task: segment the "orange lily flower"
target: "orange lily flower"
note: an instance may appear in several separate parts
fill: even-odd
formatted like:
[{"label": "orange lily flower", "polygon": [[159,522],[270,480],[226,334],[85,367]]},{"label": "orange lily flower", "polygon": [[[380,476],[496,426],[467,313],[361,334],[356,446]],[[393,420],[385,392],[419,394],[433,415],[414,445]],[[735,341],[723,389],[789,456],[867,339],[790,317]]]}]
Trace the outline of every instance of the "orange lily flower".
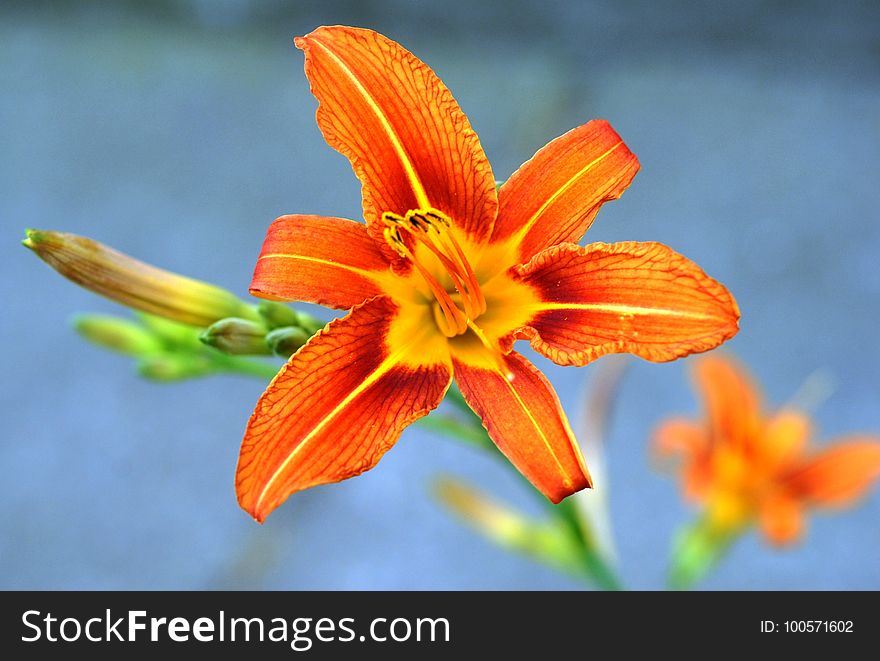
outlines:
[{"label": "orange lily flower", "polygon": [[554,390],[533,364],[512,351],[515,339],[528,338],[536,350],[561,365],[581,365],[610,352],[630,352],[651,360],[664,361],[713,348],[737,332],[738,311],[730,293],[691,262],[656,242],[576,245],[604,202],[620,197],[638,170],[638,161],[607,122],[594,120],[547,144],[497,191],[495,178],[478,139],[450,92],[429,68],[400,45],[370,30],[323,26],[294,42],[305,54],[305,71],[318,102],[317,121],[326,141],[349,159],[362,185],[365,224],[339,218],[298,215],[281,216],[270,227],[255,270],[251,293],[269,299],[306,301],[352,312],[330,323],[289,360],[259,400],[243,440],[235,483],[241,506],[260,522],[292,493],[319,484],[342,480],[372,468],[408,425],[439,405],[453,378],[501,451],[553,503],[591,484],[588,471]]},{"label": "orange lily flower", "polygon": [[735,534],[756,521],[770,542],[781,545],[797,540],[803,534],[805,509],[812,507],[842,507],[854,503],[880,475],[880,439],[863,435],[850,437],[822,450],[807,450],[812,430],[810,420],[804,413],[785,408],[772,414],[764,413],[758,389],[744,369],[728,357],[711,356],[699,359],[694,366],[695,383],[704,400],[706,419],[701,423],[685,419],[671,419],[659,425],[654,437],[654,447],[661,457],[680,456],[684,494],[689,499],[706,505],[709,526],[717,533]]}]

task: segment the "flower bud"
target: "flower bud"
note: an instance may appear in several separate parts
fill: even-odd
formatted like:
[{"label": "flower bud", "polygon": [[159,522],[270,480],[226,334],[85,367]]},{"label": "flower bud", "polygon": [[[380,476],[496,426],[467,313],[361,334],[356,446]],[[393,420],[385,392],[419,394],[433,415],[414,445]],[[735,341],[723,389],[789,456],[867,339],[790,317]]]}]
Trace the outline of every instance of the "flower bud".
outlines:
[{"label": "flower bud", "polygon": [[284,304],[273,301],[262,301],[256,306],[259,315],[270,329],[294,326],[302,328],[311,336],[326,324],[305,313],[295,310]]},{"label": "flower bud", "polygon": [[216,370],[210,361],[204,356],[168,353],[154,356],[148,356],[138,361],[137,368],[140,375],[147,379],[166,382],[171,381],[178,381],[206,375]]},{"label": "flower bud", "polygon": [[256,319],[257,315],[252,307],[224,289],[148,265],[91,239],[67,233],[28,229],[26,233],[27,237],[22,243],[63,276],[89,290],[129,307],[193,326],[205,327],[220,319],[233,316]]},{"label": "flower bud", "polygon": [[163,345],[176,351],[184,351],[193,352],[203,348],[199,338],[200,331],[195,327],[165,318],[142,312],[136,312],[135,314],[146,329],[159,339]]},{"label": "flower bud", "polygon": [[268,301],[264,300],[257,304],[257,312],[269,328],[273,329],[288,326],[299,326],[299,320],[297,312],[285,304],[273,301]]},{"label": "flower bud", "polygon": [[228,318],[215,322],[198,336],[202,343],[215,348],[225,353],[235,355],[268,355],[272,353],[272,349],[268,346],[266,337],[267,329],[263,324],[239,318]]},{"label": "flower bud", "polygon": [[265,338],[265,342],[274,354],[283,358],[288,358],[307,342],[311,335],[301,327],[289,326],[272,330]]},{"label": "flower bud", "polygon": [[327,323],[318,319],[306,313],[297,310],[297,314],[299,321],[299,327],[306,331],[309,336],[313,335],[323,328]]},{"label": "flower bud", "polygon": [[99,346],[121,353],[134,356],[144,355],[159,352],[162,348],[162,344],[156,336],[141,326],[128,320],[117,317],[105,315],[82,315],[75,317],[73,322],[74,328],[82,337]]}]

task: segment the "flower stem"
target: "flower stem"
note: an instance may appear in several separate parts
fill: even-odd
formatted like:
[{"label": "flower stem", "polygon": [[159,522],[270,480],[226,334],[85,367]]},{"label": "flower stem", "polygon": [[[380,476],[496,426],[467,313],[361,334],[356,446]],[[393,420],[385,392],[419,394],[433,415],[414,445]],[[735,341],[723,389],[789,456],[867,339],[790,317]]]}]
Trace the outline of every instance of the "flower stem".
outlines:
[{"label": "flower stem", "polygon": [[591,531],[585,528],[583,521],[573,502],[567,499],[556,505],[552,505],[542,497],[553,515],[562,521],[577,541],[584,570],[588,578],[599,588],[608,591],[619,591],[625,589],[614,571],[596,550],[597,546],[593,540]]},{"label": "flower stem", "polygon": [[712,524],[712,520],[705,516],[680,529],[674,540],[667,577],[667,587],[672,590],[688,590],[692,588],[710,572],[723,558],[731,548],[744,529],[740,527],[725,529],[720,529]]}]

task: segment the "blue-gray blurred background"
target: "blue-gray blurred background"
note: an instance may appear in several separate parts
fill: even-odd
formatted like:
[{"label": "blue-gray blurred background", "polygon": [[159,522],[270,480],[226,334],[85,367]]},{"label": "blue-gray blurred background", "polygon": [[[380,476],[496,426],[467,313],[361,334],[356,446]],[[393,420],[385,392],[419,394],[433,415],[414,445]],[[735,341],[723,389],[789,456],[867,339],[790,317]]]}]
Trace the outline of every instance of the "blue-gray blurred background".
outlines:
[{"label": "blue-gray blurred background", "polygon": [[[344,23],[375,28],[409,47],[446,80],[478,132],[500,180],[551,138],[593,117],[607,117],[641,160],[642,169],[626,196],[602,209],[589,240],[660,240],[692,258],[732,290],[742,306],[742,331],[728,347],[756,371],[772,404],[784,403],[816,369],[833,376],[835,390],[814,413],[823,441],[851,431],[880,431],[878,325],[880,318],[880,166],[880,6],[875,2],[761,2],[699,3],[634,1],[261,2],[237,0],[77,3],[6,2],[0,8],[0,184],[3,379],[0,506],[0,588],[380,588],[578,588],[581,584],[492,546],[440,510],[428,487],[437,474],[459,475],[524,508],[539,512],[518,481],[490,458],[413,427],[375,470],[356,479],[298,494],[259,527],[238,509],[232,481],[242,429],[264,383],[237,376],[160,386],[135,377],[127,360],[84,344],[67,324],[76,311],[117,312],[121,309],[62,280],[18,244],[24,227],[53,228],[89,235],[157,265],[218,283],[244,296],[267,224],[283,212],[302,212],[359,217],[359,187],[346,160],[326,146],[314,123],[315,106],[290,38],[322,24]],[[624,383],[606,440],[612,512],[622,573],[632,588],[661,588],[670,537],[693,513],[681,502],[676,482],[654,472],[645,449],[650,430],[664,415],[697,412],[683,361],[660,366],[636,361]],[[771,551],[755,534],[744,539],[703,586],[707,588],[880,588],[880,490],[856,509],[813,517],[805,544],[784,552]],[[586,384],[596,368],[558,368],[540,358],[574,424],[579,426]]]}]

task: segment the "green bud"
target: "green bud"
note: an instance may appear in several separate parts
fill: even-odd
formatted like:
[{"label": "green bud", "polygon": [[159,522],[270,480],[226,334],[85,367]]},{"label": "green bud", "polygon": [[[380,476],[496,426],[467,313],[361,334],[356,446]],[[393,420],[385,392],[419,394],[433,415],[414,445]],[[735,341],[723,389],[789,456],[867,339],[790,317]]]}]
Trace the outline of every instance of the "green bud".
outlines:
[{"label": "green bud", "polygon": [[89,238],[61,232],[28,229],[23,244],[64,277],[89,290],[131,308],[197,327],[205,327],[220,319],[233,316],[255,318],[254,308],[225,289],[149,265]]},{"label": "green bud", "polygon": [[159,339],[164,347],[178,350],[197,351],[203,349],[202,345],[199,340],[200,331],[192,326],[142,312],[135,312],[135,314],[142,323],[155,337]]},{"label": "green bud", "polygon": [[313,335],[320,330],[326,325],[326,322],[319,320],[306,313],[297,310],[297,314],[299,321],[299,327],[306,331],[309,336]]},{"label": "green bud", "polygon": [[270,355],[272,351],[267,343],[266,336],[267,329],[263,324],[238,318],[228,318],[215,322],[199,335],[200,341],[225,353],[233,355]]},{"label": "green bud", "polygon": [[175,354],[162,354],[142,358],[137,364],[137,370],[142,377],[152,380],[165,382],[178,381],[206,375],[216,370],[211,362],[203,356]]},{"label": "green bud", "polygon": [[106,315],[79,315],[73,319],[74,329],[85,339],[101,347],[124,354],[135,356],[144,355],[158,352],[162,349],[162,345],[158,338],[141,326],[131,321],[118,317]]},{"label": "green bud", "polygon": [[270,347],[272,352],[276,355],[283,358],[288,358],[307,342],[311,336],[309,333],[300,327],[289,326],[272,330],[265,338],[265,343]]},{"label": "green bud", "polygon": [[261,301],[257,306],[257,311],[259,315],[270,329],[288,326],[299,326],[299,320],[297,312],[285,304],[273,301]]},{"label": "green bud", "polygon": [[262,301],[256,306],[259,315],[270,329],[274,329],[286,327],[299,327],[306,331],[310,337],[326,324],[305,313],[295,310],[284,304],[272,301]]}]

